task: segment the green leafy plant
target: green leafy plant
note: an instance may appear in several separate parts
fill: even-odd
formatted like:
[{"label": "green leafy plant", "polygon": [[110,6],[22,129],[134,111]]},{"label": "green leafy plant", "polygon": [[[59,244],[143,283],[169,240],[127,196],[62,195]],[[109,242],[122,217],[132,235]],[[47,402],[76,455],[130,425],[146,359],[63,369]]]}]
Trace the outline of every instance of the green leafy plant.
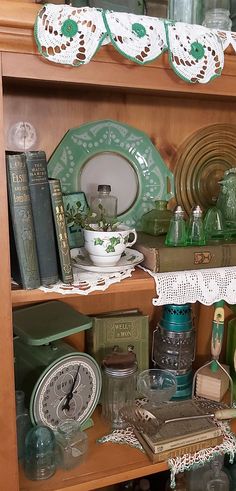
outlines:
[{"label": "green leafy plant", "polygon": [[65,211],[66,220],[69,227],[72,226],[77,225],[84,229],[90,230],[109,231],[115,231],[119,225],[119,222],[114,218],[107,217],[105,208],[101,205],[102,204],[98,205],[99,213],[95,213],[90,209],[86,212],[81,212],[81,205],[80,201],[77,201],[75,206],[68,204]]}]

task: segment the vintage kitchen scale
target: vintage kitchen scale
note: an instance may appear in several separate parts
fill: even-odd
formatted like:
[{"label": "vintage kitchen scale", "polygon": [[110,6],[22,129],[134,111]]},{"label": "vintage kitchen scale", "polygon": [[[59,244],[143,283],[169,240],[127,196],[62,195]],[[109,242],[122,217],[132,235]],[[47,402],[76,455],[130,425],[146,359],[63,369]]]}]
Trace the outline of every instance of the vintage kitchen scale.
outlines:
[{"label": "vintage kitchen scale", "polygon": [[51,301],[20,309],[13,312],[14,345],[16,389],[24,390],[30,411],[30,416],[33,424],[46,425],[55,430],[59,423],[67,419],[75,419],[84,429],[94,425],[91,416],[99,400],[102,382],[100,369],[97,363],[90,355],[78,351],[62,339],[68,336],[89,329],[92,325],[92,319],[81,314],[65,303],[57,301]]}]

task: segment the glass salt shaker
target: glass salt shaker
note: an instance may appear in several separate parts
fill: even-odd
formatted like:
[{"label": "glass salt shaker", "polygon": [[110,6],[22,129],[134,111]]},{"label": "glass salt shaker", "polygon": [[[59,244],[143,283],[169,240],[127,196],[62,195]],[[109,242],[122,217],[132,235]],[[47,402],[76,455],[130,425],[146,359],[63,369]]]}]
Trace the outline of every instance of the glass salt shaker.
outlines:
[{"label": "glass salt shaker", "polygon": [[187,227],[187,244],[190,245],[205,245],[206,241],[205,236],[204,224],[203,220],[203,216],[201,208],[199,205],[197,205],[193,207],[193,208],[190,215]]},{"label": "glass salt shaker", "polygon": [[67,470],[79,465],[83,460],[84,456],[87,451],[88,447],[88,441],[87,434],[80,430],[79,424],[74,420],[66,420],[60,424],[57,429],[56,438],[57,460],[60,467]]},{"label": "glass salt shaker", "polygon": [[126,353],[114,351],[103,360],[103,377],[102,400],[102,414],[104,418],[111,422],[113,429],[120,429],[126,427],[127,424],[120,414],[120,409],[126,406],[130,406],[134,404],[136,392],[137,372],[138,365],[137,367],[136,355],[132,352],[128,352]]},{"label": "glass salt shaker", "polygon": [[180,205],[177,205],[174,210],[167,233],[165,241],[165,245],[174,247],[181,246],[186,246],[187,244],[187,231],[186,226],[185,215],[184,211]]}]

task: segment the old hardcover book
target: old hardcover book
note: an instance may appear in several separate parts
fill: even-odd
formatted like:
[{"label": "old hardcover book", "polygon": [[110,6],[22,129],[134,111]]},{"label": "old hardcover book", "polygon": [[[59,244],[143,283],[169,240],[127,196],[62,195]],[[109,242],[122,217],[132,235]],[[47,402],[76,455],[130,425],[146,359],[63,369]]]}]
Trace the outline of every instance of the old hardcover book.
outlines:
[{"label": "old hardcover book", "polygon": [[25,156],[22,152],[13,154],[8,152],[6,156],[7,177],[9,194],[10,222],[10,240],[11,270],[12,278],[25,289],[34,289],[40,287],[40,279],[37,254],[31,202],[30,196],[27,170]]},{"label": "old hardcover book", "polygon": [[101,365],[102,361],[107,354],[111,352],[114,346],[118,346],[121,351],[127,351],[129,347],[133,347],[133,349],[136,354],[139,372],[148,368],[149,368],[149,327],[148,316],[143,315],[130,312],[132,313],[123,313],[114,315],[110,313],[110,315],[105,314],[103,315],[93,317],[93,324],[91,329],[86,332],[86,344],[87,352],[95,358],[97,362]]},{"label": "old hardcover book", "polygon": [[[181,446],[194,444],[210,438],[214,438],[221,435],[221,428],[210,418],[201,418],[197,419],[166,423],[161,425],[156,434],[150,435],[142,432],[142,437],[150,448],[153,453],[157,453],[177,448]],[[173,418],[189,416],[195,416],[202,415],[203,411],[191,400],[185,400],[179,402],[166,404],[158,408],[152,408],[152,413],[155,414],[160,422]]]},{"label": "old hardcover book", "polygon": [[63,200],[60,180],[50,178],[49,182],[51,197],[52,206],[54,219],[54,223],[56,234],[60,267],[61,278],[64,284],[71,284],[73,281],[73,273],[70,252],[65,214]]},{"label": "old hardcover book", "polygon": [[47,286],[55,283],[59,280],[56,247],[52,209],[47,171],[47,165],[46,156],[44,151],[25,152],[28,174],[29,184],[35,232],[36,242],[41,284]]},{"label": "old hardcover book", "polygon": [[156,463],[166,461],[171,458],[174,458],[182,456],[186,454],[192,454],[206,448],[215,447],[219,445],[223,442],[223,436],[219,435],[214,437],[212,437],[193,443],[188,444],[184,444],[181,446],[167,450],[160,451],[159,453],[154,453],[145,440],[142,435],[138,431],[134,430],[136,436],[152,463]]},{"label": "old hardcover book", "polygon": [[154,272],[166,272],[186,270],[191,270],[232,266],[236,265],[236,243],[231,242],[223,243],[218,243],[201,246],[171,247],[165,245],[165,236],[161,236],[155,237],[138,231],[138,238],[134,248],[144,254],[144,260],[141,265]]}]

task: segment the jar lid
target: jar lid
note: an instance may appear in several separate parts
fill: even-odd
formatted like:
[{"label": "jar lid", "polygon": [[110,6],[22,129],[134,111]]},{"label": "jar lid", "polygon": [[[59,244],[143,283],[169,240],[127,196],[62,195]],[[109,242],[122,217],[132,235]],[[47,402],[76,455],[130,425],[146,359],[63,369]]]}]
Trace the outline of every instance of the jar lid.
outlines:
[{"label": "jar lid", "polygon": [[133,373],[137,370],[137,362],[135,353],[133,351],[123,352],[117,351],[113,351],[104,358],[103,363],[103,367],[106,374],[117,376],[124,376],[129,375]]},{"label": "jar lid", "polygon": [[98,185],[98,188],[97,188],[99,192],[110,192],[111,190],[111,186],[109,185],[101,184],[103,185]]}]

